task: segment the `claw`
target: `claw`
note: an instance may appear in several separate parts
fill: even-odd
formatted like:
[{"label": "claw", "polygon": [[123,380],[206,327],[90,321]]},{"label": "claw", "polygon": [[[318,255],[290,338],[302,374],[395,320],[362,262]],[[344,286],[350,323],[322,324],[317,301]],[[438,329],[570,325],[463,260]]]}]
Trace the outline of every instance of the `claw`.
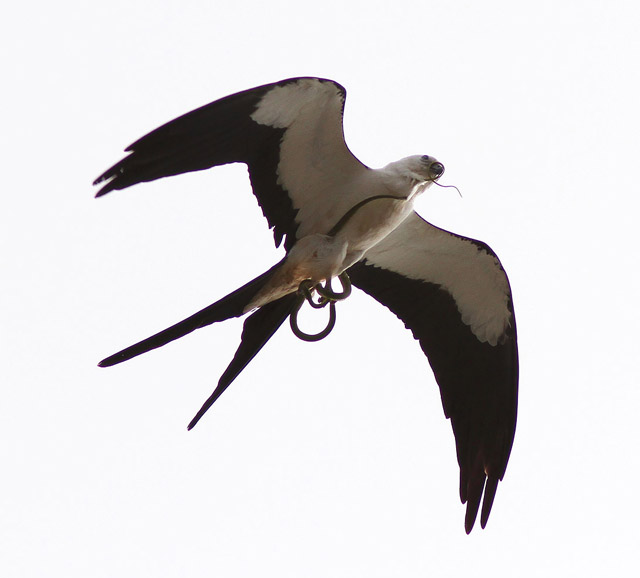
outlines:
[{"label": "claw", "polygon": [[310,279],[306,279],[301,282],[298,289],[298,294],[304,295],[303,296],[312,307],[317,309],[325,307],[329,300],[321,296],[319,300],[316,303],[313,299],[313,291],[316,290],[319,285],[315,287],[312,285],[312,281]]},{"label": "claw", "polygon": [[331,279],[327,279],[325,286],[318,285],[314,288],[318,293],[320,295],[329,301],[338,301],[346,299],[351,293],[351,284],[350,279],[346,271],[343,271],[338,277],[342,286],[342,292],[338,293],[333,291],[331,287]]}]

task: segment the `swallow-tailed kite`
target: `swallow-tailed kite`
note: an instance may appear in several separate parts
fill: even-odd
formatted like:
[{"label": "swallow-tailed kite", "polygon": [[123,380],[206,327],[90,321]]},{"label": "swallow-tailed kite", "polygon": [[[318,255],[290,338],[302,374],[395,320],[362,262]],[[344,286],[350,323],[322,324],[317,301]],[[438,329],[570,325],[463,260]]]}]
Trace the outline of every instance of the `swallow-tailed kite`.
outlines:
[{"label": "swallow-tailed kite", "polygon": [[[103,173],[93,184],[104,183],[96,197],[146,181],[234,162],[247,163],[253,190],[279,246],[283,240],[287,255],[272,268],[224,298],[171,327],[101,361],[100,367],[113,365],[168,343],[206,325],[247,314],[238,350],[213,393],[189,425],[190,430],[288,317],[295,334],[310,341],[327,335],[335,321],[335,302],[348,296],[352,283],[394,312],[412,332],[428,358],[439,387],[446,417],[451,419],[460,469],[460,498],[466,505],[465,530],[471,532],[482,500],[481,525],[486,525],[499,481],[503,478],[514,438],[517,411],[518,367],[515,320],[509,282],[498,258],[486,244],[442,230],[423,220],[413,209],[414,199],[442,175],[445,166],[429,155],[410,156],[379,169],[369,169],[352,154],[344,141],[342,120],[346,93],[344,87],[330,80],[308,77],[289,79],[247,90],[215,101],[163,125],[126,148],[129,155]],[[300,331],[295,316],[304,302],[316,307],[330,306],[330,325],[314,337]],[[330,281],[338,276],[343,289],[334,293]]]}]

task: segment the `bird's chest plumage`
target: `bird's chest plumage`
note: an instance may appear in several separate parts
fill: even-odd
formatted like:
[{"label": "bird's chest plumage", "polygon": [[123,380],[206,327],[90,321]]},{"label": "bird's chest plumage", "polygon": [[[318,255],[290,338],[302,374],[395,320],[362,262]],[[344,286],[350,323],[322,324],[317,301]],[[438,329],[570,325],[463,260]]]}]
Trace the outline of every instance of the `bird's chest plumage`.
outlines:
[{"label": "bird's chest plumage", "polygon": [[300,238],[289,252],[285,261],[246,308],[248,310],[261,306],[296,290],[303,280],[309,279],[316,283],[334,278],[363,257],[367,250],[376,245],[403,222],[412,211],[413,200],[398,199],[386,197],[382,198],[373,198],[355,206],[336,223],[335,230],[327,234],[316,233]]},{"label": "bird's chest plumage", "polygon": [[382,240],[405,220],[412,211],[413,207],[413,199],[396,199],[388,197],[382,197],[378,198],[372,197],[355,209],[344,221],[335,234],[336,239],[347,244],[348,254],[356,252],[364,253]]}]

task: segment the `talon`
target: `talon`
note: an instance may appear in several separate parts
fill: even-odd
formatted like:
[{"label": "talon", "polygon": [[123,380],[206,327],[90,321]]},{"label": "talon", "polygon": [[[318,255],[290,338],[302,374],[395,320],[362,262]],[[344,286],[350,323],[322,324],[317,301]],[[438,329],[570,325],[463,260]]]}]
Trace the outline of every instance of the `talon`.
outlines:
[{"label": "talon", "polygon": [[313,291],[318,288],[312,285],[312,281],[309,279],[304,279],[300,284],[298,290],[298,294],[303,296],[312,307],[318,309],[325,307],[329,300],[321,296],[319,300],[316,303],[313,299]]},{"label": "talon", "polygon": [[331,288],[331,279],[328,279],[324,287],[320,285],[316,285],[315,289],[319,294],[327,300],[332,302],[346,299],[351,293],[351,284],[350,279],[346,271],[343,271],[338,277],[342,286],[342,292],[334,292]]}]

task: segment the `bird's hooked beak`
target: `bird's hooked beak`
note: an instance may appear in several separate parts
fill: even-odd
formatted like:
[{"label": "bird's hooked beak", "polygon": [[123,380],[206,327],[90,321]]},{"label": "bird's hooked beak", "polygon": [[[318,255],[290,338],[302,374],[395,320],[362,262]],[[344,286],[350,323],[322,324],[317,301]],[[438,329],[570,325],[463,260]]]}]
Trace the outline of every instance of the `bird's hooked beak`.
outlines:
[{"label": "bird's hooked beak", "polygon": [[[437,181],[445,172],[445,167],[440,161],[432,160],[428,166],[427,170],[429,177],[426,182],[428,184],[433,183],[440,187],[445,188],[455,188],[458,192],[461,197],[463,197],[459,189],[454,185],[443,185]],[[421,158],[423,162],[429,162],[430,158],[425,155]]]},{"label": "bird's hooked beak", "polygon": [[429,167],[429,173],[433,181],[437,180],[444,173],[445,169],[443,164],[437,161],[431,163]]}]

